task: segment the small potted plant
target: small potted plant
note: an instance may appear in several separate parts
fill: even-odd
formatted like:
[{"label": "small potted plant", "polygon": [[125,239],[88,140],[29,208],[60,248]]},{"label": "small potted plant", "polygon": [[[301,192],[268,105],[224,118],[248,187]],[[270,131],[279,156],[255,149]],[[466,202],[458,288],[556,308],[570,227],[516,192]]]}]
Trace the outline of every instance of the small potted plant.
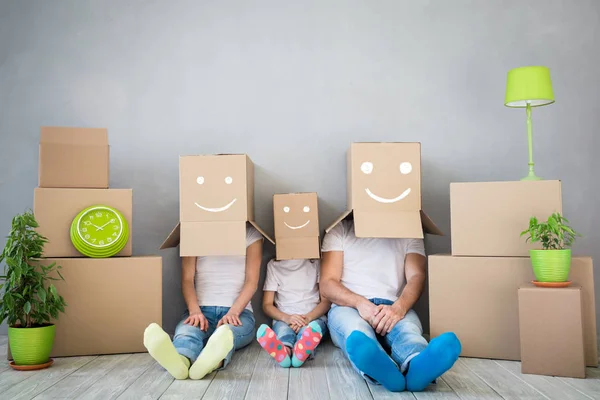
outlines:
[{"label": "small potted plant", "polygon": [[530,257],[535,277],[538,282],[567,282],[569,272],[571,263],[571,251],[570,247],[577,236],[581,236],[566,224],[570,222],[558,213],[553,213],[546,222],[539,222],[536,217],[531,217],[529,223],[528,229],[522,232],[521,236],[527,235],[527,242],[536,243],[540,242],[543,250],[530,250]]},{"label": "small potted plant", "polygon": [[0,255],[0,263],[5,262],[4,275],[0,277],[3,282],[0,286],[1,293],[0,306],[0,323],[7,319],[10,349],[14,360],[14,368],[19,369],[32,369],[48,367],[51,363],[49,357],[54,343],[55,327],[50,320],[58,318],[59,312],[64,312],[66,304],[51,281],[63,279],[58,266],[54,263],[47,265],[40,263],[46,238],[39,234],[35,229],[38,225],[31,210],[16,216],[12,219],[12,226],[3,251]]}]

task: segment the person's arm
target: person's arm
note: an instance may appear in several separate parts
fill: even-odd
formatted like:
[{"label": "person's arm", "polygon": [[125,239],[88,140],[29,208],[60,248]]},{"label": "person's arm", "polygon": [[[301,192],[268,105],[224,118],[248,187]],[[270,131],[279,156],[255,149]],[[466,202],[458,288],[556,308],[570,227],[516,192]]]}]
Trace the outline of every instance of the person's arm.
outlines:
[{"label": "person's arm", "polygon": [[319,318],[324,315],[328,312],[331,306],[331,302],[325,298],[322,297],[320,303],[310,312],[305,315],[305,317],[308,323]]},{"label": "person's arm", "polygon": [[208,321],[202,313],[198,301],[194,283],[197,257],[182,257],[182,291],[189,313],[189,317],[183,322],[185,323],[199,328],[205,332],[208,328]]},{"label": "person's arm", "polygon": [[240,293],[227,314],[219,321],[218,326],[225,324],[230,324],[236,326],[242,326],[239,316],[251,300],[257,289],[260,275],[260,270],[262,259],[262,240],[258,240],[250,245],[246,250],[245,281]]},{"label": "person's arm", "polygon": [[273,319],[277,320],[282,321],[291,326],[294,325],[300,325],[300,327],[304,326],[308,322],[304,321],[304,316],[298,315],[291,315],[278,310],[274,303],[274,291],[264,291],[263,300],[263,310],[267,316]]},{"label": "person's arm", "polygon": [[378,334],[384,334],[389,333],[396,323],[401,320],[417,301],[423,292],[426,278],[426,259],[423,255],[415,253],[408,253],[405,258],[405,274],[407,282],[400,296],[392,306],[383,306],[381,311],[377,316],[374,322]]},{"label": "person's arm", "polygon": [[361,317],[372,325],[373,320],[378,311],[377,307],[365,298],[347,289],[341,282],[343,267],[343,251],[329,251],[323,253],[321,263],[320,286],[321,297],[341,306],[351,307],[357,309]]}]

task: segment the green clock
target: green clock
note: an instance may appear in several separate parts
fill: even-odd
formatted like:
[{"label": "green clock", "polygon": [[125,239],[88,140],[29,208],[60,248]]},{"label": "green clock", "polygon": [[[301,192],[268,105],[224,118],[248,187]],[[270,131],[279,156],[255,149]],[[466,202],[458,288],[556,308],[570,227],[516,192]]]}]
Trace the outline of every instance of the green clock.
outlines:
[{"label": "green clock", "polygon": [[122,214],[114,208],[102,205],[94,205],[83,210],[75,217],[71,225],[70,234],[73,245],[79,252],[86,256],[96,258],[105,258],[113,256],[120,252],[125,246],[128,241],[129,235],[128,223]]}]

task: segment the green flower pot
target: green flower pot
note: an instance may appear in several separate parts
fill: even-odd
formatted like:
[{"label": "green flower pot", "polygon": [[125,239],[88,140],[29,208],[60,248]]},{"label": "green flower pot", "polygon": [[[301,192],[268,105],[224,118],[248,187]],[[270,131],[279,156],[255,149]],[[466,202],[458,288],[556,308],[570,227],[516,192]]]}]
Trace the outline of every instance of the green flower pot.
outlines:
[{"label": "green flower pot", "polygon": [[55,325],[31,328],[9,327],[8,330],[10,349],[14,360],[17,365],[37,365],[45,363],[49,361],[50,355],[53,345],[55,334]]},{"label": "green flower pot", "polygon": [[530,250],[530,256],[533,269],[536,280],[540,282],[564,282],[568,280],[571,262],[571,249],[564,249],[562,250]]}]

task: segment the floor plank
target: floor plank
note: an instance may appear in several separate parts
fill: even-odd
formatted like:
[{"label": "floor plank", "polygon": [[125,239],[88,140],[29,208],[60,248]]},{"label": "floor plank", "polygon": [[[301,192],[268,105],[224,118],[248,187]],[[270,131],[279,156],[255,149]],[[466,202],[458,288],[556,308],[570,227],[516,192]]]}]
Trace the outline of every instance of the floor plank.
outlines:
[{"label": "floor plank", "polygon": [[[47,369],[25,373],[28,377],[22,380],[3,391],[0,397],[10,399],[31,399],[36,396],[74,372],[95,359],[97,357],[94,356],[90,357],[56,358],[52,367]],[[24,374],[24,372],[18,371],[12,371],[18,374]]]},{"label": "floor plank", "polygon": [[497,393],[480,378],[469,369],[462,362],[456,362],[452,369],[445,373],[442,378],[457,395],[460,399],[467,400],[480,400],[501,399],[502,397]]},{"label": "floor plank", "polygon": [[92,385],[110,371],[132,355],[127,354],[122,355],[102,356],[96,358],[90,362],[36,397],[35,400],[46,399],[73,399],[83,395],[87,390]]},{"label": "floor plank", "polygon": [[600,399],[600,370],[596,368],[586,368],[586,379],[568,378],[554,378],[558,379],[579,391],[594,399]]},{"label": "floor plank", "polygon": [[368,383],[369,389],[374,400],[414,400],[415,398],[414,394],[410,392],[404,392],[394,393],[389,391],[382,386],[374,384]]},{"label": "floor plank", "polygon": [[111,370],[99,379],[92,385],[77,399],[86,400],[108,400],[117,398],[122,393],[148,369],[155,364],[155,360],[147,353],[140,353],[131,355],[121,362],[118,367]]},{"label": "floor plank", "polygon": [[512,361],[502,361],[498,360],[496,363],[532,386],[537,390],[549,398],[554,398],[564,400],[588,400],[594,398],[584,394],[560,379],[552,377],[538,375],[524,374],[521,373],[521,363]]},{"label": "floor plank", "polygon": [[281,367],[266,351],[260,350],[249,386],[245,398],[247,400],[283,400],[287,399],[290,369]]},{"label": "floor plank", "polygon": [[261,349],[258,343],[252,343],[251,345],[235,353],[229,366],[225,369],[220,371],[216,374],[204,396],[205,399],[215,400],[224,399],[243,399],[245,395],[252,377],[257,358]]},{"label": "floor plank", "polygon": [[158,364],[155,363],[147,370],[129,387],[117,398],[121,400],[129,399],[133,400],[151,400],[158,399],[167,389],[172,383],[174,379],[167,371]]},{"label": "floor plank", "polygon": [[547,397],[536,390],[532,386],[515,376],[495,362],[490,360],[470,358],[463,358],[458,361],[467,367],[506,400],[547,399]]},{"label": "floor plank", "polygon": [[325,365],[325,358],[319,356],[318,351],[314,359],[306,361],[304,365],[300,368],[291,368],[290,372],[288,392],[288,400],[302,400],[306,399],[317,400],[329,400],[330,398]]},{"label": "floor plank", "polygon": [[160,398],[160,400],[187,400],[202,399],[205,393],[209,387],[216,374],[213,372],[201,380],[174,380]]},{"label": "floor plank", "polygon": [[353,369],[350,362],[339,348],[335,347],[331,342],[326,342],[318,348],[321,352],[317,352],[316,357],[323,357],[326,364],[326,373],[328,384],[330,397],[332,400],[357,399],[373,399],[365,380]]}]

